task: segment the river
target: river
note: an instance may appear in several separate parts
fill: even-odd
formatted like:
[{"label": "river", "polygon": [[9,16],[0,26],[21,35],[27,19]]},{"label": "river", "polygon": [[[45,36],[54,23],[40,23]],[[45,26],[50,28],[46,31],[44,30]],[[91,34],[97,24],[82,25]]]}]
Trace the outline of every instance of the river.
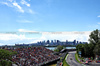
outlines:
[{"label": "river", "polygon": [[[57,47],[44,47],[51,50],[53,50]],[[76,47],[66,47],[66,49],[76,49]]]}]

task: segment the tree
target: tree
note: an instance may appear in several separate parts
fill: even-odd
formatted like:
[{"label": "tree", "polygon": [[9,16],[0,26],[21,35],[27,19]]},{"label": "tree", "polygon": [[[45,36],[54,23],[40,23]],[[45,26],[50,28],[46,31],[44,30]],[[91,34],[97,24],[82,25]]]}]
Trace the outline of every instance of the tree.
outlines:
[{"label": "tree", "polygon": [[100,44],[100,31],[97,29],[92,32],[91,33],[89,36],[91,38],[89,40],[92,45],[93,43],[95,47],[97,44]]},{"label": "tree", "polygon": [[56,47],[54,51],[59,52],[64,48],[63,46],[59,45],[58,44],[57,49]]},{"label": "tree", "polygon": [[84,57],[93,57],[97,55],[99,55],[100,57],[100,32],[97,28],[96,30],[92,31],[90,35],[89,34],[90,40],[89,38],[90,43],[89,44],[85,43],[87,44],[80,44],[76,46],[77,54],[80,50],[82,54],[80,54]]},{"label": "tree", "polygon": [[93,57],[94,56],[93,51],[93,45],[89,44],[85,43],[87,44],[84,44],[84,56],[87,57],[91,57],[92,56]]},{"label": "tree", "polygon": [[13,58],[11,56],[17,53],[18,52],[5,50],[4,49],[0,49],[0,66],[11,66],[11,64],[12,64],[10,60]]},{"label": "tree", "polygon": [[85,44],[84,45],[84,56],[86,57],[87,56],[88,57],[90,53],[89,52],[89,47],[87,43]]},{"label": "tree", "polygon": [[12,62],[10,61],[4,60],[0,60],[0,66],[12,66]]},{"label": "tree", "polygon": [[87,48],[89,55],[88,57],[91,57],[89,56],[94,57],[94,52],[93,54],[94,46],[93,44],[88,44],[88,48],[89,46],[88,50]]},{"label": "tree", "polygon": [[90,40],[89,38],[90,44],[90,45],[94,46],[92,47],[92,51],[93,51],[95,55],[100,55],[100,32],[97,28],[96,30],[92,31],[90,35],[89,34]]},{"label": "tree", "polygon": [[79,44],[76,46],[77,54],[80,50],[81,52],[81,56],[84,56],[84,44]]},{"label": "tree", "polygon": [[93,57],[94,56],[92,48],[93,48],[93,46],[89,44],[85,43],[87,44],[79,44],[76,46],[77,54],[80,50],[81,52],[81,56],[84,57],[91,57],[92,56]]},{"label": "tree", "polygon": [[100,57],[100,45],[97,45],[95,46],[93,51],[95,55],[99,55]]}]

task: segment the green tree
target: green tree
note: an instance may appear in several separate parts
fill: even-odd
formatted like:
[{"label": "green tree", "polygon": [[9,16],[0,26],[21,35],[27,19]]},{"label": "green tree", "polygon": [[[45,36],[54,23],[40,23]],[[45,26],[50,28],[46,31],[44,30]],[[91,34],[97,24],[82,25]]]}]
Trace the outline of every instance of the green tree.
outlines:
[{"label": "green tree", "polygon": [[100,31],[97,29],[92,32],[91,33],[89,36],[91,38],[89,40],[91,44],[93,44],[95,46],[98,44],[100,44]]},{"label": "green tree", "polygon": [[85,44],[84,45],[84,56],[87,56],[88,57],[90,53],[89,52],[89,47],[87,43]]},{"label": "green tree", "polygon": [[94,47],[92,49],[95,55],[100,55],[100,32],[97,28],[96,30],[92,31],[90,35],[89,34],[90,40],[89,38],[90,44]]},{"label": "green tree", "polygon": [[64,49],[64,47],[60,45],[58,45],[57,48],[54,49],[54,51],[59,52],[63,49]]},{"label": "green tree", "polygon": [[79,44],[76,46],[77,54],[80,50],[81,52],[81,56],[84,56],[84,44]]},{"label": "green tree", "polygon": [[96,45],[93,51],[95,55],[99,55],[100,57],[100,45]]},{"label": "green tree", "polygon": [[5,60],[1,60],[0,62],[0,66],[12,66],[12,62],[10,61]]},{"label": "green tree", "polygon": [[92,56],[93,57],[94,56],[93,51],[93,45],[91,44],[86,44],[88,43],[84,44],[84,56],[87,57],[91,57]]},{"label": "green tree", "polygon": [[0,49],[0,66],[11,66],[11,64],[12,64],[10,60],[13,58],[11,56],[17,53],[14,51],[10,51],[2,49]]},{"label": "green tree", "polygon": [[88,43],[84,44],[80,44],[76,46],[77,54],[80,50],[82,52],[82,56],[85,57],[93,57],[97,55],[100,55],[100,32],[97,28],[96,30],[92,31],[90,35],[88,36],[90,37],[89,42],[91,43],[87,44]]},{"label": "green tree", "polygon": [[94,57],[94,52],[93,54],[94,46],[94,45],[89,43],[88,46],[90,48],[86,49],[88,50],[88,55],[89,53],[88,57]]}]

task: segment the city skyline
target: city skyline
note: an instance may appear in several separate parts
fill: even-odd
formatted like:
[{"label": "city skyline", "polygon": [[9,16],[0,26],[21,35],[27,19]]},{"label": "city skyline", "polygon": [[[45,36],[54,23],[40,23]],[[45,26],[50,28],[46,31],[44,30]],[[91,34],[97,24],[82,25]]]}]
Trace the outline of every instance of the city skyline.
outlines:
[{"label": "city skyline", "polygon": [[57,45],[68,46],[68,45],[71,46],[75,46],[79,44],[89,44],[86,42],[79,41],[75,40],[71,41],[65,40],[67,41],[54,40],[42,40],[44,41],[39,41],[35,43],[25,44],[26,43],[20,44],[15,44],[15,46],[59,46]]},{"label": "city skyline", "polygon": [[[94,0],[90,1],[92,0],[62,0],[64,1],[60,0],[0,0],[0,36],[0,45],[7,45],[11,44],[12,45],[16,43],[30,43],[39,41],[44,40],[58,39],[62,41],[66,40],[70,40],[71,41],[76,40],[88,42],[90,32],[96,29],[99,29],[100,27],[100,15],[99,0],[94,1]],[[54,32],[53,34],[51,33]]]},{"label": "city skyline", "polygon": [[[0,40],[1,38],[0,43],[3,43],[1,44],[0,45],[8,45],[21,44],[25,43],[26,44],[35,43],[39,41],[50,40],[55,40],[66,41],[66,40],[70,41],[77,40],[83,42],[88,42],[90,31],[86,32],[16,32],[8,33],[10,32],[6,33],[2,33],[1,32],[0,37],[1,35]],[[26,35],[29,36],[34,37],[32,38],[28,37],[27,39]]]}]

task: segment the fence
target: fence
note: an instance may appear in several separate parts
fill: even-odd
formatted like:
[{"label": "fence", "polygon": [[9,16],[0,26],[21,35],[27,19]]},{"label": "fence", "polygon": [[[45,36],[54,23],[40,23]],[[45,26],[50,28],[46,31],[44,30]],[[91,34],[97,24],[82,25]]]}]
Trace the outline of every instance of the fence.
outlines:
[{"label": "fence", "polygon": [[68,53],[69,52],[65,52],[64,54],[63,52],[60,58],[60,61],[58,61],[56,66],[63,66],[63,61]]}]

